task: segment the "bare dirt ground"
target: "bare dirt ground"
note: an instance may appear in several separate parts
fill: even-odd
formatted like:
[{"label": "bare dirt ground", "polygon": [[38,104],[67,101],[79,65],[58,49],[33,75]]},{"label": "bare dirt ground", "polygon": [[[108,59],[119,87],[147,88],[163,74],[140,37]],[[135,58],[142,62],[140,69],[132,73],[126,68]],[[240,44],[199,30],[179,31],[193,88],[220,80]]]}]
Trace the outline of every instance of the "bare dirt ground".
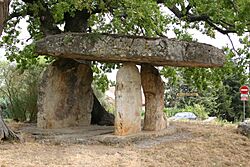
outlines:
[{"label": "bare dirt ground", "polygon": [[250,139],[240,134],[236,133],[236,126],[232,125],[228,126],[202,124],[198,123],[177,122],[170,124],[180,129],[168,136],[164,136],[136,141],[123,145],[116,144],[116,145],[93,144],[89,145],[84,144],[56,143],[45,143],[37,140],[33,140],[29,137],[26,136],[26,141],[22,143],[0,143],[0,167],[43,167],[52,166],[93,167],[160,167],[158,166],[167,167],[187,167],[192,166],[203,167],[216,166],[214,167],[232,166],[239,167],[237,166],[250,167]]}]

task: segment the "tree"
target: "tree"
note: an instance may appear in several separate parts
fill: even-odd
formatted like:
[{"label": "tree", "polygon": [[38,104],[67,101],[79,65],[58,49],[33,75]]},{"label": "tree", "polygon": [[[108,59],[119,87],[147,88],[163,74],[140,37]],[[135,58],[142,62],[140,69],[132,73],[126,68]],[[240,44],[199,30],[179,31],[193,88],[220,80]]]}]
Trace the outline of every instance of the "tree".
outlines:
[{"label": "tree", "polygon": [[0,0],[0,36],[1,36],[3,29],[4,23],[8,15],[8,12],[10,0]]},{"label": "tree", "polygon": [[[233,33],[242,34],[250,31],[250,17],[248,14],[250,2],[248,0],[230,1],[189,0],[191,1],[181,0],[122,0],[118,1],[104,0],[90,0],[86,1],[82,0],[54,0],[50,1],[44,0],[13,0],[11,6],[13,10],[9,17],[5,31],[8,35],[2,38],[8,51],[7,55],[10,60],[16,59],[19,63],[21,59],[31,59],[31,57],[24,57],[17,56],[18,48],[14,47],[17,43],[21,44],[22,42],[16,38],[20,33],[21,30],[18,27],[18,23],[22,18],[26,18],[28,24],[28,30],[31,36],[28,40],[36,40],[48,35],[69,32],[84,32],[88,33],[92,32],[111,33],[151,36],[163,36],[172,26],[176,32],[189,28],[196,29],[204,33],[209,36],[214,37],[216,31],[226,35]],[[163,12],[163,10],[169,11],[169,13]],[[168,14],[172,12],[173,15]]]}]

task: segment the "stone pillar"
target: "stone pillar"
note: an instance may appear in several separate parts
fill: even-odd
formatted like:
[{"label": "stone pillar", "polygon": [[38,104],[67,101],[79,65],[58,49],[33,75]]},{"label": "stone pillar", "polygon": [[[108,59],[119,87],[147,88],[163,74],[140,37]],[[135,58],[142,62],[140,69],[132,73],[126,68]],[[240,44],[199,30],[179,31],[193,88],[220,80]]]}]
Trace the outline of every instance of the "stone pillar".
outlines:
[{"label": "stone pillar", "polygon": [[147,64],[141,66],[141,77],[142,85],[145,97],[145,111],[144,126],[144,130],[156,131],[159,130],[166,128],[167,124],[166,118],[164,112],[163,114],[164,104],[164,84],[158,71],[154,66]]},{"label": "stone pillar", "polygon": [[140,74],[135,64],[131,63],[124,63],[123,67],[120,68],[117,73],[116,79],[115,104],[116,108],[115,117],[115,134],[118,135],[126,135],[136,133],[141,131],[141,110],[142,106],[141,85],[141,81]]},{"label": "stone pillar", "polygon": [[38,118],[37,123],[38,127],[45,128],[58,128],[74,126],[83,124],[84,125],[90,125],[91,117],[91,113],[93,105],[93,92],[91,87],[92,79],[93,79],[92,72],[90,65],[85,64],[81,64],[73,60],[69,59],[61,59],[56,61],[52,64],[43,72],[41,80],[39,87],[38,100]]}]

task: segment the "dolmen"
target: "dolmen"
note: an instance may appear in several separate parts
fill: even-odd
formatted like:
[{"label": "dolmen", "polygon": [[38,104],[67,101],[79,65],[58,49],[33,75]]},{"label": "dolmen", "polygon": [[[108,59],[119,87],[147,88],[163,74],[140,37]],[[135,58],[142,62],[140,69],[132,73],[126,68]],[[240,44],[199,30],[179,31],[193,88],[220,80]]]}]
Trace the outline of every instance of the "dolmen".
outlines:
[{"label": "dolmen", "polygon": [[[39,89],[38,106],[38,127],[43,128],[58,128],[82,125],[90,125],[91,121],[91,113],[94,99],[91,85],[93,78],[93,73],[91,69],[91,61],[105,62],[110,63],[118,63],[122,64],[117,73],[116,79],[115,102],[115,121],[114,126],[116,135],[128,135],[137,133],[141,131],[142,89],[145,96],[145,116],[143,130],[158,131],[167,128],[167,120],[163,112],[164,104],[164,85],[159,72],[155,66],[199,67],[221,67],[225,61],[225,56],[222,50],[207,44],[193,42],[181,41],[164,37],[156,38],[152,38],[137,36],[127,36],[108,34],[96,34],[68,33],[49,36],[41,40],[36,42],[36,52],[40,55],[47,55],[59,58],[48,67],[43,73]],[[136,66],[141,65],[140,72]]]}]

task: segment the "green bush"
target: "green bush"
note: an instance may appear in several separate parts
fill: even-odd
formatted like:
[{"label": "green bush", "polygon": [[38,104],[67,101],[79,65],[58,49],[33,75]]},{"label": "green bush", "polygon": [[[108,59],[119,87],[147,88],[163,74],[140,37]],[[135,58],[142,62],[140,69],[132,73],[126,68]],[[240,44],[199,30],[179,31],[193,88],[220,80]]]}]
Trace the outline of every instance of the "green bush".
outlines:
[{"label": "green bush", "polygon": [[27,121],[34,122],[36,121],[37,111],[37,88],[39,76],[42,70],[42,67],[36,67],[24,70],[20,70],[18,69],[13,65],[11,65],[6,63],[2,63],[0,67],[1,81],[2,82],[0,87],[1,95],[2,99],[5,99],[5,108],[4,112],[6,117],[11,118],[18,121]]},{"label": "green bush", "polygon": [[198,118],[203,119],[209,118],[208,117],[207,111],[206,113],[204,106],[203,108],[203,106],[198,104],[194,104],[194,106],[185,106],[184,111],[185,112],[191,112],[195,114]]}]

